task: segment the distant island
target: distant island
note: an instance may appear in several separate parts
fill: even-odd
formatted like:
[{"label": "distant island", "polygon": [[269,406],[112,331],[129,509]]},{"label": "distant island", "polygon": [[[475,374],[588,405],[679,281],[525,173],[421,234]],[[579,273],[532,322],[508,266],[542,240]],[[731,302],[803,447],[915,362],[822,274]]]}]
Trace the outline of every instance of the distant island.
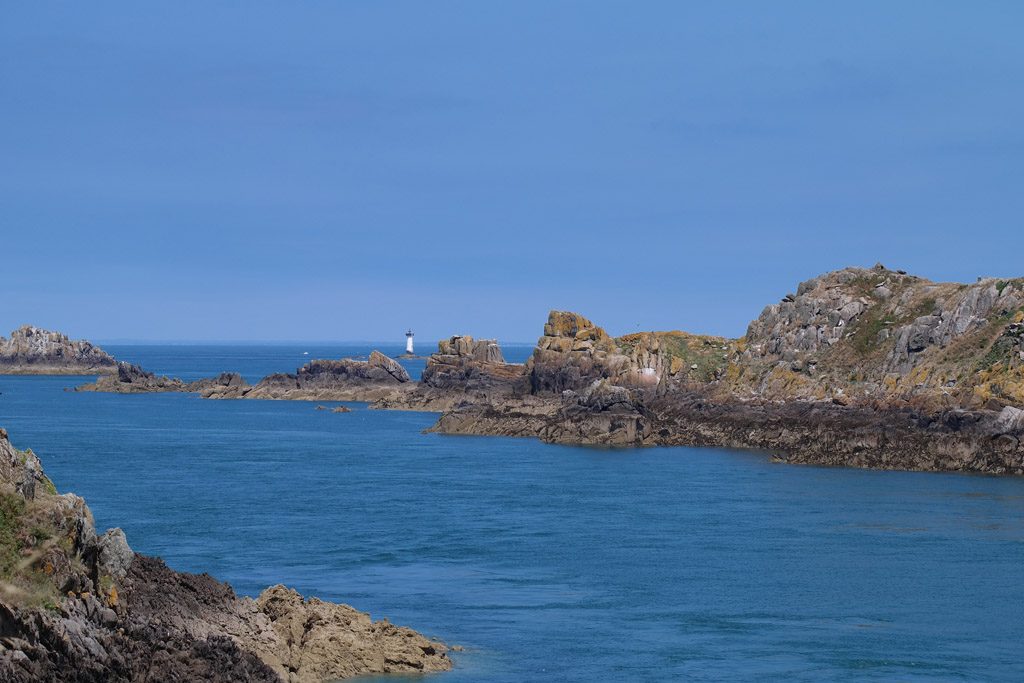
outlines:
[{"label": "distant island", "polygon": [[458,335],[441,342],[416,383],[395,362],[376,351],[368,361],[313,361],[291,374],[274,374],[251,386],[234,373],[187,384],[129,366],[80,389],[121,392],[183,390],[214,398],[370,401],[373,408],[442,411],[434,432],[534,436],[550,442],[583,444],[728,446],[766,450],[785,462],[893,469],[970,471],[1024,475],[1024,279],[980,279],[973,284],[937,283],[880,265],[870,268],[846,268],[808,280],[763,311],[741,338],[733,339],[676,331],[635,333],[615,338],[580,314],[552,311],[530,359],[523,365],[505,363],[497,342]]},{"label": "distant island", "polygon": [[35,375],[83,375],[115,372],[117,364],[113,357],[88,341],[71,339],[63,334],[25,325],[12,332],[10,338],[0,337],[0,374]]}]

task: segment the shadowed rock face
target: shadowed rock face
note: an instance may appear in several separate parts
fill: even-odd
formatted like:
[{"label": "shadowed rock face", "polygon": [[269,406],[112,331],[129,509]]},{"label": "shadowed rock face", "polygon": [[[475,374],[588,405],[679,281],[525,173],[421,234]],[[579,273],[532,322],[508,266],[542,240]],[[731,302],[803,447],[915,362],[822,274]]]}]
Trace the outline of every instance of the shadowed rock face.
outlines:
[{"label": "shadowed rock face", "polygon": [[113,372],[116,368],[116,361],[107,353],[87,341],[69,339],[66,335],[26,325],[12,332],[10,338],[0,337],[0,373],[11,374],[88,374]]},{"label": "shadowed rock face", "polygon": [[98,536],[85,501],[72,494],[58,495],[33,453],[15,450],[0,428],[0,507],[7,533],[0,540],[0,681],[251,681],[311,683],[374,673],[422,673],[450,669],[445,646],[383,620],[376,622],[351,607],[306,598],[282,586],[270,587],[257,600],[237,597],[231,587],[210,577],[174,572],[160,560],[135,554],[119,528]]}]

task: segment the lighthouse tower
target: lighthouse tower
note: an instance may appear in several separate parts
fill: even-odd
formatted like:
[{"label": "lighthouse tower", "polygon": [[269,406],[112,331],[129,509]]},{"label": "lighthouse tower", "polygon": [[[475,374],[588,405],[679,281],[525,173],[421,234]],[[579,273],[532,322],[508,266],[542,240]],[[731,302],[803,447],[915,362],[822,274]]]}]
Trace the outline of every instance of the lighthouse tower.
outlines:
[{"label": "lighthouse tower", "polygon": [[413,344],[414,334],[411,329],[406,332],[407,343],[406,344],[406,353],[410,355],[414,354],[414,346]]}]

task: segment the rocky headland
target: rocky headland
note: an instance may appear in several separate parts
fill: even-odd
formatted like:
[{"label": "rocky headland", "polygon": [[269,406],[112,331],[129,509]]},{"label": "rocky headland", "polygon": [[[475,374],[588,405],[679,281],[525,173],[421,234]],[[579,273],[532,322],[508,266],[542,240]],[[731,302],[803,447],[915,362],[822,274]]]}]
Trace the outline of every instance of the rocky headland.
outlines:
[{"label": "rocky headland", "polygon": [[333,370],[353,361],[314,361],[294,375],[273,375],[251,388],[221,389],[222,379],[197,392],[212,397],[371,401],[374,408],[442,411],[433,432],[532,436],[558,443],[617,445],[693,445],[764,449],[787,462],[900,469],[972,471],[1024,475],[1024,279],[980,279],[973,284],[937,283],[878,265],[872,268],[847,268],[808,280],[761,313],[743,337],[732,339],[675,331],[638,333],[617,337],[575,312],[552,311],[532,355],[524,365],[506,363],[496,342],[459,335],[440,342],[418,383],[379,369],[370,382],[368,361],[356,372]]},{"label": "rocky headland", "polygon": [[85,340],[72,340],[63,334],[25,325],[11,333],[9,338],[0,337],[0,374],[35,375],[87,375],[115,372],[116,360],[100,348]]},{"label": "rocky headland", "polygon": [[268,588],[256,599],[236,596],[231,587],[209,576],[175,572],[158,559],[135,554],[119,528],[98,535],[86,502],[73,494],[59,495],[34,453],[15,449],[0,428],[0,681],[104,682],[137,681],[250,681],[312,683],[375,673],[406,674],[443,671],[452,667],[445,646],[408,629],[377,620],[348,606],[305,597],[280,585]]}]

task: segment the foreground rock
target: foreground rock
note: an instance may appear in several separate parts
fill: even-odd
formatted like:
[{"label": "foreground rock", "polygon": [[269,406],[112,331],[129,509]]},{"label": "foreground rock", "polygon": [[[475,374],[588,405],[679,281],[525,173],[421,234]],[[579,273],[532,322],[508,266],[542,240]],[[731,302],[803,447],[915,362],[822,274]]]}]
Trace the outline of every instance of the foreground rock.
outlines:
[{"label": "foreground rock", "polygon": [[72,494],[58,495],[34,454],[15,450],[0,429],[0,677],[0,681],[215,681],[318,682],[374,673],[423,673],[450,669],[445,646],[385,621],[373,622],[370,617],[347,606],[306,599],[281,585],[268,588],[258,599],[238,598],[230,587],[208,576],[174,572],[159,560],[134,554],[120,529],[97,536],[91,515],[83,500]]},{"label": "foreground rock", "polygon": [[94,374],[115,372],[116,360],[101,349],[86,341],[69,339],[66,335],[26,325],[12,332],[10,338],[0,337],[0,374]]}]

